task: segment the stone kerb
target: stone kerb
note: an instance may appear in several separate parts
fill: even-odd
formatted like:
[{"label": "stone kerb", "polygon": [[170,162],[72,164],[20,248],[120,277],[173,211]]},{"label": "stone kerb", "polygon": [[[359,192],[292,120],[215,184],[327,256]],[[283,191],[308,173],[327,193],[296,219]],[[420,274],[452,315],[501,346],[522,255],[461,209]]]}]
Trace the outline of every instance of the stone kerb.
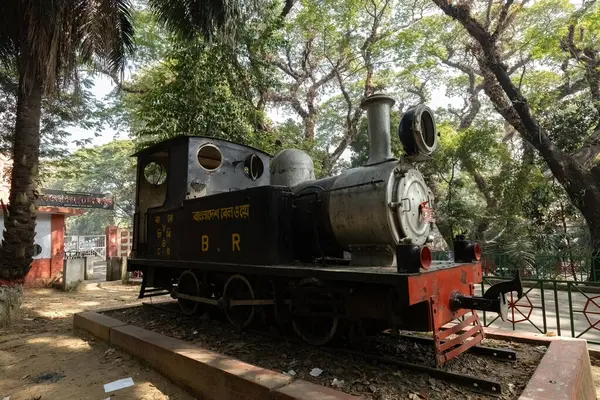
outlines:
[{"label": "stone kerb", "polygon": [[567,337],[553,336],[553,337],[525,332],[507,331],[501,329],[485,328],[484,332],[487,338],[532,344],[549,345],[548,349],[518,400],[559,400],[570,399],[593,400],[597,399],[595,385],[593,381],[590,358],[590,351],[585,340]]}]

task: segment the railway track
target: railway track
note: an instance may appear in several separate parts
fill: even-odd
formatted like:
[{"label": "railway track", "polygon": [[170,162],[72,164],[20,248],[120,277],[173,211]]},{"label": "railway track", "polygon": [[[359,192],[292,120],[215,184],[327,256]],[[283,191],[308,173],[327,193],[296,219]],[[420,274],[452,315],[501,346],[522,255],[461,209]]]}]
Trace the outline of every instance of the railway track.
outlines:
[{"label": "railway track", "polygon": [[[371,338],[359,345],[351,345],[344,343],[331,345],[319,346],[319,349],[334,355],[349,355],[355,357],[360,357],[368,361],[395,366],[403,370],[426,373],[431,377],[442,381],[459,385],[474,392],[500,396],[502,392],[502,385],[497,381],[467,374],[453,372],[446,369],[415,362],[395,356],[398,351],[395,347],[398,343],[417,343],[425,346],[430,345],[433,349],[433,339],[403,334],[395,336],[389,333],[384,333],[376,337]],[[468,352],[506,362],[514,362],[518,359],[516,352],[512,350],[481,346],[472,346]],[[274,340],[287,341],[295,344],[308,345],[299,338],[279,331],[278,333],[249,327],[243,330],[247,332]],[[167,307],[164,303],[146,303],[142,306],[158,309],[165,312],[174,313],[190,319],[190,317],[173,306],[176,302],[169,302]],[[210,319],[224,323],[228,323],[225,317],[218,313]]]}]

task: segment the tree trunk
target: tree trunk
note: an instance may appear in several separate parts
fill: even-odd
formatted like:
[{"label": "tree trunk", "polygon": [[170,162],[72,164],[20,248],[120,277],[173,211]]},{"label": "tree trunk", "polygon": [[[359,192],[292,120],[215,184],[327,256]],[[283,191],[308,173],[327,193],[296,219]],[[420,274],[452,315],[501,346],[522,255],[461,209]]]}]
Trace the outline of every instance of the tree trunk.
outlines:
[{"label": "tree trunk", "polygon": [[16,316],[21,304],[22,290],[24,279],[30,269],[34,253],[34,243],[36,220],[36,205],[39,159],[41,103],[42,93],[41,85],[37,82],[31,82],[26,86],[21,76],[19,83],[19,89],[17,105],[17,116],[15,129],[11,183],[8,212],[5,216],[5,227],[2,243],[0,247],[0,325],[7,323]]},{"label": "tree trunk", "polygon": [[596,214],[596,218],[585,218],[590,232],[591,248],[592,252],[590,261],[591,263],[590,267],[588,280],[593,281],[600,281],[600,204],[598,204],[594,207],[598,208]]},{"label": "tree trunk", "polygon": [[305,134],[305,139],[313,140],[315,138],[316,134],[316,116],[315,114],[311,114],[304,119],[304,125],[305,131],[304,136]]}]

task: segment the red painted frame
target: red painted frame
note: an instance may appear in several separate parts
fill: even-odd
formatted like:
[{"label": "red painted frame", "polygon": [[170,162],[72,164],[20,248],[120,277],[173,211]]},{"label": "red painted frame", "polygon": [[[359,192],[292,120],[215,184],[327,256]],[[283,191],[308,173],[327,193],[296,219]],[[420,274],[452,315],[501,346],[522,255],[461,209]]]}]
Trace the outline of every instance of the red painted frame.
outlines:
[{"label": "red painted frame", "polygon": [[[430,328],[433,332],[436,351],[436,364],[440,366],[478,344],[483,340],[484,336],[483,328],[475,311],[471,310],[472,315],[456,325],[443,329],[445,325],[467,314],[469,310],[452,311],[450,305],[453,294],[457,291],[464,294],[474,295],[474,285],[482,282],[482,265],[479,263],[463,264],[446,268],[432,270],[408,277],[408,284],[409,304],[412,305],[426,301],[429,305],[430,319]],[[452,335],[458,335],[452,338],[448,338]]]},{"label": "red painted frame", "polygon": [[435,297],[437,302],[436,312],[434,316],[435,325],[440,327],[453,320],[460,317],[460,312],[453,312],[450,308],[450,299],[455,291],[465,294],[472,294],[472,286],[482,282],[482,267],[481,263],[473,263],[471,264],[462,264],[451,267],[439,269],[431,269],[416,275],[412,275],[408,277],[408,286],[409,304],[412,305],[425,301],[429,301],[431,297]]}]

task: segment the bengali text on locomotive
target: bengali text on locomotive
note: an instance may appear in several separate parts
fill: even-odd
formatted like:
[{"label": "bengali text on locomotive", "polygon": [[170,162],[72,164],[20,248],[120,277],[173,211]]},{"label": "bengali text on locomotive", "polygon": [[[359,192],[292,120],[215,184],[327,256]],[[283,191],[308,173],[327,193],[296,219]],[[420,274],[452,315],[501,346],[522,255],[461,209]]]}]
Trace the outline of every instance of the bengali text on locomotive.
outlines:
[{"label": "bengali text on locomotive", "polygon": [[192,213],[193,219],[196,221],[225,220],[230,219],[245,219],[249,218],[249,213],[250,205],[246,204],[246,205],[227,207],[208,210],[198,211]]}]

